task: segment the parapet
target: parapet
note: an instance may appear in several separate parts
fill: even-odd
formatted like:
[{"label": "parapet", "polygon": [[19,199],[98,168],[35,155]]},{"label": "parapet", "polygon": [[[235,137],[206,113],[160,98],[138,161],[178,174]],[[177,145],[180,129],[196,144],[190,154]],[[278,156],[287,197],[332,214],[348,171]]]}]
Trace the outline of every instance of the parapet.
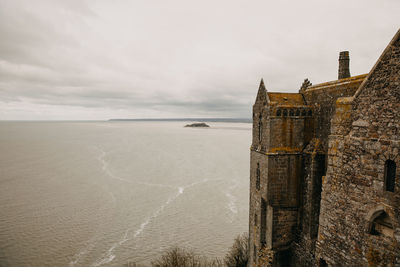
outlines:
[{"label": "parapet", "polygon": [[276,105],[283,106],[301,106],[305,105],[304,100],[301,94],[299,93],[282,93],[268,92],[268,97],[271,103]]}]

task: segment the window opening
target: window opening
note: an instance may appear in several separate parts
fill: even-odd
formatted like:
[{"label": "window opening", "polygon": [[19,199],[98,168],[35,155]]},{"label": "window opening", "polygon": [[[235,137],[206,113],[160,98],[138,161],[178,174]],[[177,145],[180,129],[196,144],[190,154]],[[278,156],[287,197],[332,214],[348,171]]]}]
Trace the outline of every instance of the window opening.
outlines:
[{"label": "window opening", "polygon": [[260,165],[261,164],[257,163],[256,178],[256,186],[257,190],[260,190]]},{"label": "window opening", "polygon": [[258,129],[259,137],[258,135],[259,139],[259,142],[261,142],[262,138],[262,117],[260,114],[259,119],[258,125]]},{"label": "window opening", "polygon": [[263,247],[266,243],[266,218],[267,206],[266,202],[262,197],[261,200],[261,225],[260,242]]},{"label": "window opening", "polygon": [[384,174],[385,180],[385,190],[387,191],[394,192],[395,187],[396,169],[396,163],[392,160],[387,160],[385,163],[385,176]]},{"label": "window opening", "polygon": [[328,266],[325,260],[321,258],[319,263],[319,267],[327,267]]},{"label": "window opening", "polygon": [[370,231],[368,232],[372,235],[381,236],[393,237],[394,231],[391,222],[390,218],[386,212],[382,211],[380,211],[376,216],[376,217],[372,222],[370,226]]}]

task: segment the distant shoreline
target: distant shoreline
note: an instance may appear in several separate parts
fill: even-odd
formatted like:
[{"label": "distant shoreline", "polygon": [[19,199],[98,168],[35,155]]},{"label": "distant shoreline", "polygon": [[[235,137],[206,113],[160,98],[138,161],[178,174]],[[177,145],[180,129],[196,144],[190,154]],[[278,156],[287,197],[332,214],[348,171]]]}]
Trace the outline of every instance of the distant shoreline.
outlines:
[{"label": "distant shoreline", "polygon": [[183,121],[204,122],[223,122],[242,123],[251,123],[253,119],[247,118],[163,118],[151,118],[147,119],[143,118],[141,119],[110,119],[107,121]]},{"label": "distant shoreline", "polygon": [[89,122],[87,123],[94,122],[119,122],[140,121],[151,121],[160,122],[164,121],[179,122],[179,121],[186,122],[218,122],[241,123],[252,123],[252,118],[150,118],[146,119],[145,117],[140,119],[123,119],[89,120],[0,120],[0,122],[39,122],[43,123],[60,122],[77,122],[82,123]]}]

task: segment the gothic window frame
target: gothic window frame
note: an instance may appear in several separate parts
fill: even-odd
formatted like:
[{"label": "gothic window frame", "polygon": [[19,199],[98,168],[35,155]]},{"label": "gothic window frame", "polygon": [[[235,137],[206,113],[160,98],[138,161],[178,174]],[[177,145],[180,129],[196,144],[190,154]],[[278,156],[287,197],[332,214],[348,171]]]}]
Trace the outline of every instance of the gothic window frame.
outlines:
[{"label": "gothic window frame", "polygon": [[280,117],[282,112],[281,113],[281,109],[278,109],[276,113],[276,116]]},{"label": "gothic window frame", "polygon": [[283,109],[283,113],[282,111],[283,117],[287,117],[288,113],[287,109]]},{"label": "gothic window frame", "polygon": [[294,111],[295,110],[291,109],[289,111],[289,116],[294,116]]},{"label": "gothic window frame", "polygon": [[[369,235],[374,236],[382,236],[389,237],[389,238],[393,237],[394,230],[392,220],[388,213],[382,208],[373,211],[371,215],[369,217],[367,231]],[[385,230],[383,231],[382,232],[382,228],[386,228],[386,233],[385,235]],[[377,228],[378,225],[378,230]]]}]

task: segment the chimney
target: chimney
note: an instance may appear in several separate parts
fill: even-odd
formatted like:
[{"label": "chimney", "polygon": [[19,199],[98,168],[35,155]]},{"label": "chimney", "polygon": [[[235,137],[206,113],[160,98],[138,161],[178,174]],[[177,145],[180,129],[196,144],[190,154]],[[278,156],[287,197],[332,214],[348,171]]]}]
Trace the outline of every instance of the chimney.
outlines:
[{"label": "chimney", "polygon": [[349,64],[350,60],[349,55],[349,51],[341,51],[339,57],[339,66],[338,75],[338,79],[341,79],[350,77],[350,73]]}]

